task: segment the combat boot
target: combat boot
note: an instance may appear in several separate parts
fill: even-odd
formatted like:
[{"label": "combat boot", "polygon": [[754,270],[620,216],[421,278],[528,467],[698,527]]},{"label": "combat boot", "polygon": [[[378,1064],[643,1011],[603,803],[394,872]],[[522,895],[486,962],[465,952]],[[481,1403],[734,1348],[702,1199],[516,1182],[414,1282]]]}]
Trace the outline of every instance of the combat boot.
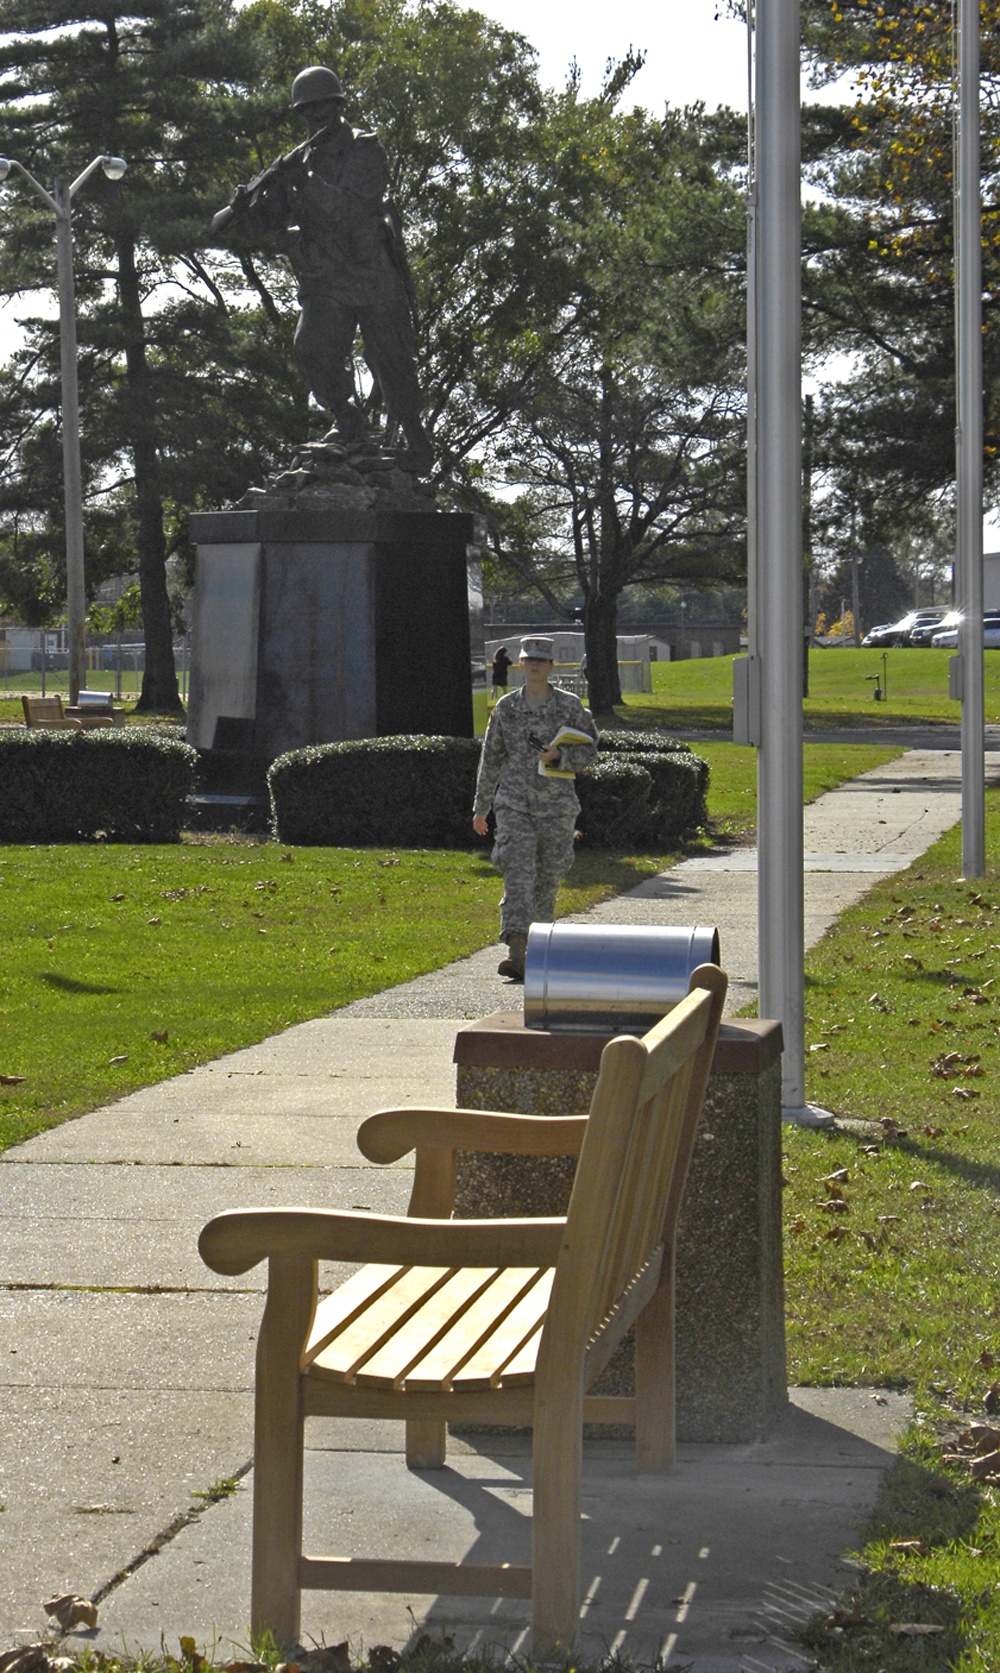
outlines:
[{"label": "combat boot", "polygon": [[508,940],[508,955],[498,964],[498,973],[518,981],[524,981],[527,938],[526,933],[512,932]]}]

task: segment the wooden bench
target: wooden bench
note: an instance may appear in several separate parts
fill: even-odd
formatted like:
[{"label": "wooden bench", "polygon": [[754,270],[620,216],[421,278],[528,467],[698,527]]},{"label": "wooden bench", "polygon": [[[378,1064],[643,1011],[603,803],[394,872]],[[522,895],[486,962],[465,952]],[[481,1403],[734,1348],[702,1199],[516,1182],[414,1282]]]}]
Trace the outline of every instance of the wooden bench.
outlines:
[{"label": "wooden bench", "polygon": [[115,713],[109,710],[79,708],[74,706],[64,707],[62,696],[58,694],[42,697],[22,694],[22,705],[26,727],[37,728],[81,731],[94,728],[111,727],[117,724]]},{"label": "wooden bench", "polygon": [[[389,1164],[415,1149],[415,1176],[408,1218],[296,1208],[225,1211],[203,1228],[199,1248],[215,1272],[236,1275],[269,1260],[268,1292],[257,1352],[251,1630],[287,1646],[298,1639],[301,1588],[530,1597],[536,1650],[572,1647],[579,1613],[580,1482],[583,1423],[588,1420],[634,1424],[639,1469],[667,1470],[674,1459],[673,1271],[676,1224],[728,981],[721,970],[708,964],[692,973],[690,994],[642,1039],[619,1037],[607,1044],[588,1116],[537,1117],[464,1110],[386,1110],[367,1119],[358,1131],[359,1148],[371,1160]],[[447,1421],[534,1427],[532,1566],[459,1564],[302,1555],[304,1419],[316,1415],[406,1419],[406,1464],[424,1470],[444,1465]],[[452,1220],[456,1150],[539,1155],[579,1155],[573,1193],[565,1218]],[[586,1393],[633,1322],[637,1328],[635,1397],[593,1397]],[[370,1262],[322,1302],[317,1295],[318,1261]]]},{"label": "wooden bench", "polygon": [[62,698],[59,694],[44,697],[22,694],[22,705],[26,728],[37,728],[82,731],[82,722],[77,718],[68,716],[64,713]]}]

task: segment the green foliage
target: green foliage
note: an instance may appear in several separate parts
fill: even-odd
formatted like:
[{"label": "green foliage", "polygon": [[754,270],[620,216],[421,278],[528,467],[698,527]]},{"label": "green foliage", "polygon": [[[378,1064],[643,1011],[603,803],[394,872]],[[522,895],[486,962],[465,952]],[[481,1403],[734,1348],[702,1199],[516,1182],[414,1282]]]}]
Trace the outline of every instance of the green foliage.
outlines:
[{"label": "green foliage", "polygon": [[478,740],[427,736],[403,736],[359,740],[292,751],[276,759],[268,773],[274,831],[280,841],[311,845],[417,845],[430,848],[472,846],[476,841],[470,824],[480,747]]},{"label": "green foliage", "polygon": [[[481,745],[478,740],[445,737],[404,736],[351,741],[289,752],[274,762],[268,774],[274,834],[282,841],[312,845],[419,844],[428,847],[474,846],[478,840],[471,830],[471,810]],[[657,734],[633,734],[628,757],[619,754],[579,775],[575,783],[581,802],[580,826],[587,844],[611,850],[663,848],[693,834],[706,820],[707,765],[681,746],[666,749]],[[621,750],[630,734],[612,734],[611,750]]]},{"label": "green foliage", "polygon": [[180,740],[149,729],[107,728],[83,732],[0,729],[0,842],[71,842],[98,838],[150,842],[176,841],[187,815],[187,800],[194,787],[196,752]]},{"label": "green foliage", "polygon": [[631,755],[644,752],[682,754],[690,753],[690,746],[660,731],[620,728],[602,728],[600,734],[600,748],[607,753],[625,752]]},{"label": "green foliage", "polygon": [[[820,106],[805,115],[804,154],[815,192],[804,213],[805,350],[818,366],[835,355],[847,357],[847,371],[823,389],[816,425],[818,541],[833,558],[925,535],[928,515],[950,509],[954,471],[954,380],[953,121],[955,106],[954,7],[900,4],[898,0],[805,0],[802,10],[804,56],[818,85],[843,77],[853,96],[840,110]],[[981,5],[981,176],[983,207],[985,490],[990,505],[1000,492],[997,449],[1000,420],[1000,341],[991,304],[1000,268],[1000,124],[997,119],[1000,58],[996,0]]]},{"label": "green foliage", "polygon": [[579,824],[583,840],[590,845],[614,850],[627,848],[635,843],[637,834],[644,831],[650,813],[653,779],[642,758],[613,757],[599,762],[576,780],[581,804]]},{"label": "green foliage", "polygon": [[[692,753],[690,747],[659,732],[609,728],[600,733],[600,749],[612,757],[611,764],[641,767],[651,778],[642,810],[637,809],[627,825],[626,842],[641,848],[658,848],[687,840],[708,822],[707,796],[710,777],[709,763]],[[592,771],[579,779],[583,813],[580,820],[584,828],[602,829],[597,808],[591,813],[589,801]],[[608,799],[610,784],[601,787],[602,802]]]}]

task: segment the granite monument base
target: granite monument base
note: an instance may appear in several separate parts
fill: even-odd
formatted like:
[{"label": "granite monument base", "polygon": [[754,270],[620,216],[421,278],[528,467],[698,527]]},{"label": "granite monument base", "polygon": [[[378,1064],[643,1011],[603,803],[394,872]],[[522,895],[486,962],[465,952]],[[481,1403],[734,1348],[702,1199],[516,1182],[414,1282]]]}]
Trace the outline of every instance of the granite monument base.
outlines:
[{"label": "granite monument base", "polygon": [[290,749],[354,738],[410,733],[473,735],[470,638],[470,563],[476,559],[474,518],[458,514],[270,507],[196,514],[189,521],[196,552],[188,738],[196,748],[265,765]]},{"label": "granite monument base", "polygon": [[[781,1214],[781,1026],[775,1021],[726,1022],[721,1029],[681,1213],[676,1264],[676,1317],[677,1435],[683,1441],[733,1443],[760,1440],[768,1435],[787,1400]],[[525,1028],[520,1012],[499,1012],[458,1032],[455,1049],[458,1106],[551,1115],[580,1114],[588,1109],[607,1035],[556,1034]],[[567,1208],[575,1165],[573,1159],[459,1154],[455,1215],[463,1217],[563,1214]],[[633,1355],[630,1338],[621,1345],[592,1392],[630,1395],[634,1393]]]}]

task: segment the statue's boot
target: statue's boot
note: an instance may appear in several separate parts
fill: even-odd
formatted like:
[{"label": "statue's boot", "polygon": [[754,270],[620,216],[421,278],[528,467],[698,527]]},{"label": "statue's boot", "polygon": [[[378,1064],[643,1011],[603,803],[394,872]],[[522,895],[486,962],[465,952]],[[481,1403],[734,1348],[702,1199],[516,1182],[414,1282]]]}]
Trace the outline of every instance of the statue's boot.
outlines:
[{"label": "statue's boot", "polygon": [[403,424],[407,447],[403,462],[408,469],[418,476],[425,477],[432,474],[435,464],[435,457],[432,442],[422,423],[418,419]]}]

